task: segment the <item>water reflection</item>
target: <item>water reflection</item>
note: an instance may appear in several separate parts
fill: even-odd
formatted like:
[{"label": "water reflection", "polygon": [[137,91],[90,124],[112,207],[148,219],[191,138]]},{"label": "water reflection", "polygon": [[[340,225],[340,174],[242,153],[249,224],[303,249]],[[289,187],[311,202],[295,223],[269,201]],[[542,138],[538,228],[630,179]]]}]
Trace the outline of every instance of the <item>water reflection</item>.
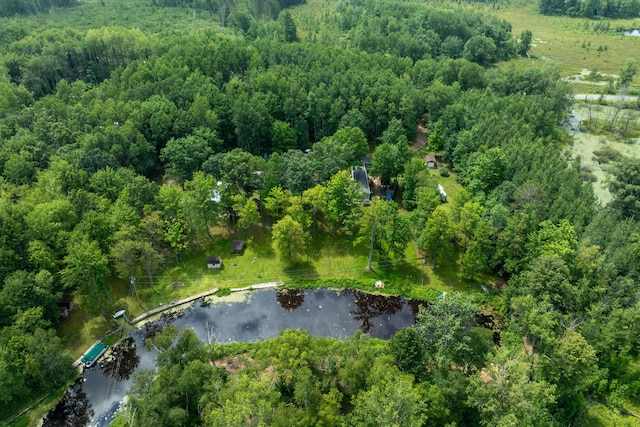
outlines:
[{"label": "water reflection", "polygon": [[296,289],[290,288],[282,287],[278,288],[276,297],[279,305],[289,311],[295,310],[303,304],[304,300],[304,291],[301,289]]},{"label": "water reflection", "polygon": [[89,400],[83,388],[84,379],[80,376],[76,381],[67,391],[59,404],[51,411],[47,415],[43,421],[43,427],[82,427],[88,424],[95,413]]},{"label": "water reflection", "polygon": [[428,309],[429,307],[429,303],[425,301],[413,300],[411,300],[406,302],[409,306],[413,315],[413,323],[417,322],[418,315],[421,307],[424,309]]},{"label": "water reflection", "polygon": [[[90,422],[99,427],[106,427],[112,420],[133,382],[130,377],[135,370],[155,369],[156,350],[145,348],[145,340],[153,337],[169,325],[174,325],[178,330],[191,329],[204,342],[254,342],[276,337],[285,329],[306,328],[311,335],[338,338],[347,338],[360,330],[376,338],[387,339],[400,329],[414,324],[419,304],[409,303],[401,298],[367,294],[359,291],[347,291],[339,292],[323,289],[301,291],[292,289],[270,289],[244,293],[245,299],[239,301],[237,295],[212,299],[209,304],[197,301],[180,312],[165,313],[157,319],[131,331],[131,337],[112,350],[112,356],[90,369],[84,371],[82,378],[85,382],[73,387],[68,392],[69,397],[50,414],[47,426],[82,426]],[[68,407],[69,398],[73,405]],[[55,416],[58,421],[52,425]]]},{"label": "water reflection", "polygon": [[136,346],[134,340],[130,337],[122,341],[112,348],[108,355],[100,364],[103,374],[107,377],[112,377],[119,381],[128,380],[140,362],[140,357],[136,351]]},{"label": "water reflection", "polygon": [[372,322],[373,319],[383,315],[391,316],[399,312],[404,307],[404,300],[399,297],[391,297],[379,295],[369,294],[359,291],[349,291],[353,296],[356,307],[352,312],[353,318],[361,322],[360,329],[365,333],[369,333],[374,325]]},{"label": "water reflection", "polygon": [[171,324],[175,320],[183,316],[185,311],[181,311],[169,312],[163,312],[159,319],[147,323],[143,325],[142,329],[143,335],[144,340],[151,339],[155,337],[159,333],[167,326]]}]

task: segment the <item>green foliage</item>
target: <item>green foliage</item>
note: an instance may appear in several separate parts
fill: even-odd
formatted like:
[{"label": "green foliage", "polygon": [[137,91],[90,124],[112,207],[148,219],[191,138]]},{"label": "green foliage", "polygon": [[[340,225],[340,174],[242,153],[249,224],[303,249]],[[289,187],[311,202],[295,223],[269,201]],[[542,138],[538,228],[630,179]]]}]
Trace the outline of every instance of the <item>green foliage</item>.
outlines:
[{"label": "green foliage", "polygon": [[273,246],[282,260],[290,264],[295,264],[296,261],[300,260],[306,251],[308,236],[300,223],[292,219],[290,215],[285,215],[281,220],[274,224],[272,234]]},{"label": "green foliage", "polygon": [[435,269],[437,265],[438,256],[450,254],[453,249],[452,240],[455,234],[455,230],[448,211],[442,206],[438,206],[428,219],[419,239],[419,246],[423,252],[432,256],[432,268]]},{"label": "green foliage", "polygon": [[[617,82],[618,87],[624,88],[630,85],[637,71],[637,65],[633,59],[627,59],[624,66],[620,71],[620,76]],[[640,10],[640,4],[639,7]]]},{"label": "green foliage", "polygon": [[484,35],[478,35],[470,38],[465,44],[463,52],[463,57],[468,60],[485,66],[495,61],[496,57],[496,45],[492,39]]},{"label": "green foliage", "polygon": [[347,171],[340,171],[333,176],[327,183],[326,190],[327,205],[325,215],[326,219],[333,227],[340,226],[348,229],[351,225],[353,216],[356,212],[357,203],[360,199],[361,190],[359,184],[351,179]]},{"label": "green foliage", "polygon": [[64,259],[65,267],[61,273],[63,283],[66,288],[75,291],[80,300],[81,304],[90,314],[101,314],[108,320],[112,311],[112,305],[109,286],[107,280],[109,273],[107,256],[102,253],[96,242],[84,240],[70,246],[68,255]]},{"label": "green foliage", "polygon": [[470,297],[457,293],[448,293],[435,301],[426,309],[421,308],[418,317],[416,328],[425,342],[425,352],[428,366],[432,369],[446,369],[456,365],[464,371],[470,371],[474,369],[475,356],[471,344],[472,339],[469,333],[469,329],[475,322],[475,318],[478,308]]},{"label": "green foliage", "polygon": [[[359,241],[369,240],[372,213],[376,213],[375,250],[398,260],[397,271],[384,270],[385,292],[437,297],[436,286],[418,287],[411,278],[409,225],[417,230],[419,249],[458,278],[480,278],[488,266],[511,277],[506,291],[509,331],[501,334],[510,352],[485,363],[490,333],[444,315],[453,332],[428,332],[429,341],[395,338],[396,349],[362,336],[341,343],[288,334],[257,359],[250,344],[219,352],[233,358],[241,372],[229,380],[193,336],[165,339],[157,379],[143,373],[133,389],[127,416],[136,425],[242,425],[253,423],[280,425],[394,424],[574,423],[588,393],[618,408],[637,394],[639,244],[633,162],[625,160],[615,167],[610,210],[596,216],[592,188],[581,181],[579,164],[570,165],[557,153],[564,137],[558,125],[572,102],[557,70],[507,64],[486,70],[482,67],[528,53],[533,35],[526,30],[515,41],[509,23],[465,8],[449,9],[421,3],[347,0],[321,10],[321,22],[304,7],[283,11],[297,1],[263,2],[180,0],[86,2],[70,9],[67,1],[3,2],[0,17],[33,12],[37,18],[5,18],[1,27],[0,113],[0,398],[10,409],[67,381],[68,361],[47,326],[56,319],[55,303],[65,285],[86,310],[110,314],[110,278],[145,275],[152,286],[164,259],[173,253],[188,265],[211,245],[214,232],[226,233],[226,214],[241,229],[259,222],[256,194],[275,218],[287,217],[295,236],[279,237],[291,259],[309,239],[304,232],[313,223],[314,247],[326,244],[328,224],[331,240],[360,231]],[[417,122],[430,124],[429,144],[472,192],[442,206],[433,180],[419,159],[410,162],[408,143]],[[397,177],[412,223],[390,203],[359,209],[360,190],[345,171],[367,153],[372,142],[379,141],[371,166],[388,182]],[[543,2],[550,12],[595,17],[632,13],[638,2]],[[373,276],[360,272],[363,282],[347,279],[306,282],[297,285],[372,289]],[[632,83],[636,67],[631,60],[622,66],[620,86]],[[177,180],[182,186],[158,184],[161,176]],[[171,293],[158,286],[154,298]],[[391,352],[402,374],[384,354]],[[459,256],[447,258],[456,242]],[[594,30],[606,30],[610,23],[602,21]],[[474,374],[483,369],[482,383]]]},{"label": "green foliage", "polygon": [[568,221],[562,220],[560,224],[556,225],[549,221],[542,222],[538,231],[530,235],[529,240],[527,244],[528,258],[531,259],[544,255],[554,256],[564,260],[567,264],[573,261],[577,247],[577,238],[575,230]]},{"label": "green foliage", "polygon": [[427,188],[435,188],[435,183],[423,161],[419,159],[413,159],[407,163],[404,169],[404,173],[402,178],[403,198],[402,198],[404,207],[409,210],[414,210],[417,205],[417,201],[419,197],[418,193]]},{"label": "green foliage", "polygon": [[402,259],[409,243],[412,238],[411,227],[407,214],[400,214],[398,205],[394,201],[378,200],[372,201],[371,206],[367,208],[363,208],[363,214],[359,222],[359,235],[353,244],[358,244],[364,241],[370,242],[372,252],[375,249],[380,254],[386,258],[393,259]]},{"label": "green foliage", "polygon": [[571,282],[570,272],[568,266],[562,259],[555,255],[541,255],[530,263],[530,267],[514,279],[510,285],[511,292],[515,295],[531,295],[537,300],[541,300],[549,303],[562,312],[571,312],[577,308],[577,292],[575,287]]},{"label": "green foliage", "polygon": [[424,425],[427,418],[425,402],[426,398],[423,388],[413,385],[412,377],[399,373],[395,367],[389,366],[389,362],[377,360],[374,364],[372,374],[372,385],[369,389],[358,394],[353,401],[353,410],[344,425],[351,426],[359,426],[365,424],[378,427],[389,426],[409,426],[416,427]]},{"label": "green foliage", "polygon": [[370,171],[373,176],[379,176],[382,184],[390,184],[392,179],[394,179],[404,171],[405,165],[410,158],[411,154],[405,142],[401,144],[383,143],[375,149],[372,159]]},{"label": "green foliage", "polygon": [[284,215],[285,211],[290,204],[290,201],[292,196],[291,191],[285,190],[278,186],[271,189],[268,196],[264,198],[264,205],[267,212],[276,220],[281,219]]},{"label": "green foliage", "polygon": [[238,221],[237,226],[241,229],[247,229],[256,224],[260,221],[260,213],[258,209],[257,205],[253,199],[249,198],[244,205],[242,209],[238,214]]},{"label": "green foliage", "polygon": [[277,120],[272,123],[272,149],[274,152],[281,153],[291,149],[295,149],[297,146],[297,131],[287,123]]},{"label": "green foliage", "polygon": [[0,395],[5,407],[0,413],[8,417],[12,411],[18,410],[27,401],[38,396],[43,392],[63,386],[75,376],[76,372],[72,365],[74,361],[69,354],[65,353],[61,342],[52,329],[47,330],[39,328],[24,330],[17,326],[2,329],[0,336]]},{"label": "green foliage", "polygon": [[531,47],[532,40],[533,36],[532,32],[529,30],[525,30],[521,33],[517,48],[517,53],[522,56],[527,56]]},{"label": "green foliage", "polygon": [[288,11],[284,11],[280,14],[279,19],[281,22],[283,29],[283,40],[286,42],[293,42],[298,41],[297,32],[297,28],[295,23],[291,15]]},{"label": "green foliage", "polygon": [[193,174],[201,168],[203,164],[214,152],[211,147],[212,143],[198,136],[193,135],[183,138],[169,140],[161,152],[161,160],[167,163],[167,172],[175,177],[180,182],[184,182],[193,178]]},{"label": "green foliage", "polygon": [[485,372],[486,379],[476,376],[472,377],[469,392],[469,403],[480,412],[482,425],[493,426],[519,425],[542,426],[547,425],[551,422],[550,407],[555,401],[554,386],[544,381],[531,381],[530,365],[527,360],[522,357],[512,358],[507,355],[506,350],[501,349],[493,359],[491,365]]},{"label": "green foliage", "polygon": [[389,341],[389,351],[396,361],[396,365],[400,370],[411,374],[417,379],[424,379],[426,374],[425,355],[426,344],[421,334],[414,328],[404,328],[393,335]]},{"label": "green foliage", "polygon": [[616,164],[612,170],[613,178],[609,184],[609,188],[613,196],[613,200],[610,205],[623,218],[631,218],[636,220],[640,220],[640,162],[636,159],[625,159]]}]

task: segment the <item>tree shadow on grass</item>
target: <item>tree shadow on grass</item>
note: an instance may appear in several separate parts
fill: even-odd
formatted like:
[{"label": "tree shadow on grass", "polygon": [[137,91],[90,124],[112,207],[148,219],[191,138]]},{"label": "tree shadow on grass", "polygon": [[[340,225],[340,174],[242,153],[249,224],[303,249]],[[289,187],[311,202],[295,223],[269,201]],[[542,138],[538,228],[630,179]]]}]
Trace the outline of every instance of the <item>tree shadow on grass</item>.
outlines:
[{"label": "tree shadow on grass", "polygon": [[354,253],[353,236],[333,235],[328,233],[318,234],[318,235],[315,239],[311,240],[309,245],[308,252],[311,255],[315,255],[319,256],[323,253],[329,253],[335,256],[342,256],[352,254]]},{"label": "tree shadow on grass", "polygon": [[246,247],[245,251],[249,251],[253,253],[258,257],[269,258],[274,257],[274,253],[273,249],[271,245],[271,234],[262,229],[251,229],[254,231],[252,233],[248,233],[244,236],[246,241]]},{"label": "tree shadow on grass", "polygon": [[283,270],[286,275],[288,279],[297,280],[315,280],[320,278],[320,277],[315,267],[310,262],[306,261],[302,261],[294,264],[288,267]]}]

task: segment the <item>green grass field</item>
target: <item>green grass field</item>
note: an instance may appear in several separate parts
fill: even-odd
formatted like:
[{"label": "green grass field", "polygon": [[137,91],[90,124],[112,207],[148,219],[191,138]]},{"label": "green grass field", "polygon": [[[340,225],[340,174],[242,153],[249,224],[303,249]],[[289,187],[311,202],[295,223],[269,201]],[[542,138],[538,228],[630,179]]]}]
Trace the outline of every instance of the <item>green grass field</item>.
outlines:
[{"label": "green grass field", "polygon": [[[576,75],[584,69],[591,71],[596,69],[602,74],[618,74],[620,69],[628,58],[640,59],[640,40],[636,37],[625,37],[615,29],[640,28],[640,19],[628,20],[608,20],[604,22],[609,25],[609,32],[595,32],[594,27],[599,21],[577,18],[539,15],[536,2],[525,6],[515,6],[493,9],[485,8],[486,12],[491,13],[511,23],[513,35],[517,36],[527,29],[533,32],[533,45],[531,51],[531,59],[521,58],[518,62],[532,66],[539,67],[554,63],[558,65],[563,76]],[[575,93],[600,93],[603,88],[588,82],[573,84]],[[637,76],[631,90],[637,93],[640,89],[640,80]]]}]

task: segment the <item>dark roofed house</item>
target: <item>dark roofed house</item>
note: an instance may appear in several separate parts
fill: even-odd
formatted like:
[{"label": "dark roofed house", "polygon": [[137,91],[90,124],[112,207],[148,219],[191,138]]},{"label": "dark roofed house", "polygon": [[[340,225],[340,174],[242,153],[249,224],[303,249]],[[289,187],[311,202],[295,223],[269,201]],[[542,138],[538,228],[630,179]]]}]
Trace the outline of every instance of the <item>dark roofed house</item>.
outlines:
[{"label": "dark roofed house", "polygon": [[242,240],[233,240],[231,246],[231,253],[237,254],[241,252],[244,248],[246,243]]},{"label": "dark roofed house", "polygon": [[434,154],[428,154],[425,158],[425,165],[429,168],[437,168],[437,163],[436,158]]},{"label": "dark roofed house", "polygon": [[365,166],[356,166],[352,168],[351,175],[352,180],[356,181],[360,184],[362,191],[362,202],[366,204],[370,203],[372,192],[370,188],[368,175]]},{"label": "dark roofed house", "polygon": [[207,265],[209,269],[220,269],[222,266],[222,260],[220,256],[208,256],[207,259]]}]

